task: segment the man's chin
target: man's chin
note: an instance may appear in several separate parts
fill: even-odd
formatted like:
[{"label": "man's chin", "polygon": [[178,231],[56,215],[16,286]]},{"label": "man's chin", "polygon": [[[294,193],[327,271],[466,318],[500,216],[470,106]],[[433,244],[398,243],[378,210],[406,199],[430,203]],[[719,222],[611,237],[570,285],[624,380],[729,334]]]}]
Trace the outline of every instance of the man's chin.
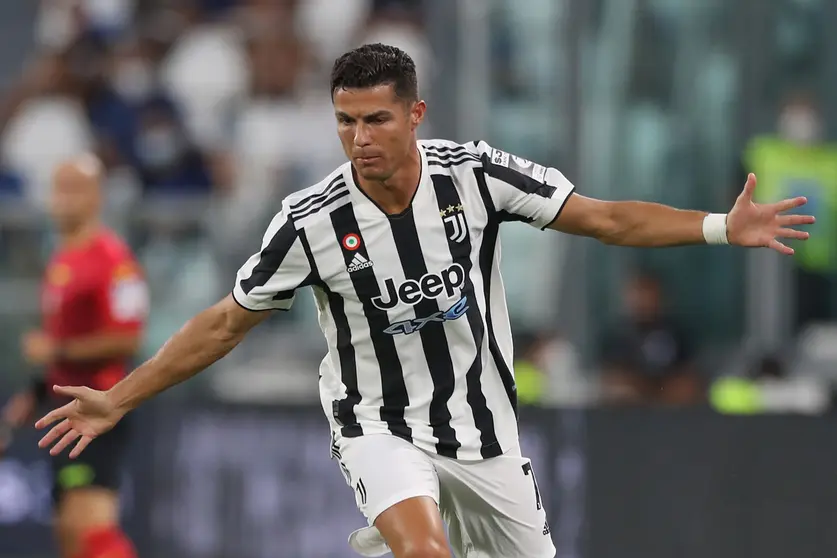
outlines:
[{"label": "man's chin", "polygon": [[83,223],[78,221],[79,220],[66,219],[58,217],[53,217],[54,226],[58,233],[63,234],[71,234],[83,226]]},{"label": "man's chin", "polygon": [[385,181],[391,177],[391,173],[386,172],[380,169],[370,168],[356,168],[357,174],[363,179],[369,181]]}]

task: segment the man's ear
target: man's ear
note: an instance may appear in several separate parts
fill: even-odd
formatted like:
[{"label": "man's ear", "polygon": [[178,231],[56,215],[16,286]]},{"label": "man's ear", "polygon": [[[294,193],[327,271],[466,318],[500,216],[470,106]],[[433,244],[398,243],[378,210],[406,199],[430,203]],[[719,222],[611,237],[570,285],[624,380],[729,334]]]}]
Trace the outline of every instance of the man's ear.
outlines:
[{"label": "man's ear", "polygon": [[412,107],[410,116],[411,120],[411,131],[415,131],[424,119],[426,112],[427,106],[424,100],[418,100]]}]

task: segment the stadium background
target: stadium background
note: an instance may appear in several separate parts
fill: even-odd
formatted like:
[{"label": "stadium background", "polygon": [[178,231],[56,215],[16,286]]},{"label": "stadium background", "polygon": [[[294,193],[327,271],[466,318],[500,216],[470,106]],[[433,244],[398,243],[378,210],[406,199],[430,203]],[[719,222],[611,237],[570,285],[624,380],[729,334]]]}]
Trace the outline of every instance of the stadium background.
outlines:
[{"label": "stadium background", "polygon": [[[38,279],[53,240],[42,212],[49,170],[57,160],[86,149],[97,149],[109,165],[107,222],[128,237],[146,266],[154,305],[144,352],[147,357],[190,316],[226,293],[281,195],[314,182],[343,160],[329,108],[327,76],[331,61],[345,49],[365,41],[399,45],[416,57],[430,118],[423,134],[465,141],[479,139],[562,170],[585,194],[614,199],[638,198],[715,211],[728,209],[757,148],[767,140],[797,174],[789,188],[811,197],[819,241],[813,254],[782,260],[771,253],[702,247],[648,251],[621,249],[511,225],[503,233],[503,269],[518,341],[523,446],[536,463],[560,558],[826,555],[835,547],[837,504],[831,399],[835,360],[837,180],[831,180],[828,160],[837,162],[834,98],[837,91],[837,36],[827,22],[837,20],[837,3],[813,0],[11,0],[0,3],[0,77],[5,91],[0,115],[0,401],[29,380],[18,347],[20,334],[37,324]],[[138,412],[142,428],[126,479],[126,520],[145,557],[350,557],[345,535],[362,521],[335,465],[328,460],[326,427],[315,402],[315,365],[324,351],[310,300],[302,296],[291,314],[272,319],[218,366]],[[49,557],[47,476],[34,432],[27,432],[0,463],[0,558]],[[628,306],[639,275],[659,280],[669,328],[663,348],[626,363],[612,333],[632,329]],[[608,379],[614,368],[632,377],[690,377],[695,392],[676,401],[650,396],[616,406]],[[786,125],[802,106],[825,132],[800,146],[799,128]],[[826,163],[808,174],[793,150],[818,153]]]}]

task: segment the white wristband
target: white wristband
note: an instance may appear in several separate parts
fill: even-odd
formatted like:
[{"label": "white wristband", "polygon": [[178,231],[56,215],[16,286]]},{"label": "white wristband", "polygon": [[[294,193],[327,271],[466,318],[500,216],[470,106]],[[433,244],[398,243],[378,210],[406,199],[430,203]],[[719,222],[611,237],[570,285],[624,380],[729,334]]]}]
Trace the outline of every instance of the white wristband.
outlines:
[{"label": "white wristband", "polygon": [[729,244],[727,233],[727,214],[710,213],[703,220],[702,230],[704,238],[707,244],[712,245],[725,245]]}]

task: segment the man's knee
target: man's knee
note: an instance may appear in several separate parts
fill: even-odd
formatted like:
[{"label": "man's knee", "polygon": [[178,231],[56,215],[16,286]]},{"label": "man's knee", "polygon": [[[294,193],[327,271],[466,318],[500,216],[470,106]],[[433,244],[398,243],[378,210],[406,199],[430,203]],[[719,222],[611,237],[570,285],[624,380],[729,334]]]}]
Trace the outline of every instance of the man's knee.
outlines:
[{"label": "man's knee", "polygon": [[444,540],[431,539],[429,540],[418,540],[406,543],[400,553],[395,556],[398,558],[451,558],[451,554],[449,548]]}]

